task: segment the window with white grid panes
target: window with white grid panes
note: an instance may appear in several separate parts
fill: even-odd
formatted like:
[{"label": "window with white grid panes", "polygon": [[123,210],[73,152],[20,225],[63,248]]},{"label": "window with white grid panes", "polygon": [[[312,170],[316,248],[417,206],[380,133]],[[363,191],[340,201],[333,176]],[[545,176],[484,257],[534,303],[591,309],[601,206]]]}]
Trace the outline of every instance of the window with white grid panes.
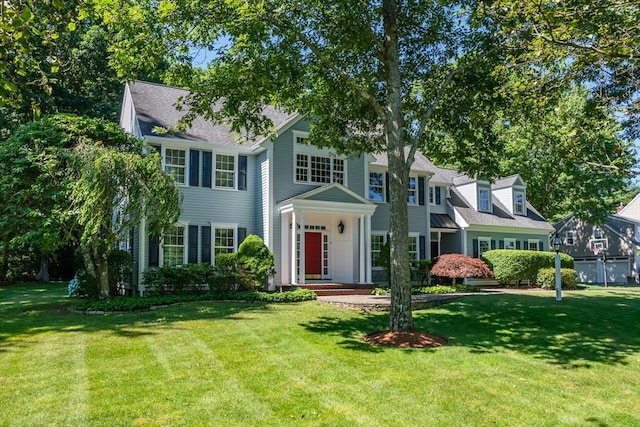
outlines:
[{"label": "window with white grid panes", "polygon": [[235,188],[235,157],[232,155],[228,155],[216,154],[215,171],[215,186],[219,188]]},{"label": "window with white grid panes", "polygon": [[234,241],[235,229],[231,228],[216,227],[214,235],[214,255],[222,254],[233,253],[235,249]]},{"label": "window with white grid panes", "polygon": [[378,266],[378,260],[385,242],[385,237],[381,234],[371,234],[371,254],[372,266]]},{"label": "window with white grid panes", "polygon": [[184,232],[185,228],[182,226],[174,226],[163,235],[163,265],[167,266],[182,265],[184,262]]},{"label": "window with white grid panes", "polygon": [[385,190],[385,184],[384,180],[385,178],[385,174],[380,172],[369,172],[369,200],[381,202],[385,200],[384,192]]},{"label": "window with white grid panes", "polygon": [[520,215],[524,215],[525,213],[525,196],[523,192],[516,192],[514,198],[515,198],[514,203],[514,213]]},{"label": "window with white grid panes", "polygon": [[331,183],[331,159],[326,157],[314,156],[310,156],[310,174],[311,182],[316,183]]},{"label": "window with white grid panes", "polygon": [[410,204],[415,205],[418,203],[417,192],[417,181],[415,177],[410,177],[409,179],[408,190],[408,197],[407,202]]},{"label": "window with white grid panes", "polygon": [[165,173],[171,175],[177,183],[181,184],[185,184],[185,173],[186,163],[185,161],[186,157],[185,150],[180,150],[176,149],[166,148],[165,151]]},{"label": "window with white grid panes", "polygon": [[344,185],[345,179],[345,163],[343,159],[303,154],[296,154],[296,174],[295,178],[296,182],[305,183],[314,183],[323,184],[336,182]]},{"label": "window with white grid panes", "polygon": [[409,249],[408,247],[409,253],[409,258],[411,262],[414,262],[418,260],[418,244],[417,246],[418,237],[416,236],[410,236],[408,237]]}]

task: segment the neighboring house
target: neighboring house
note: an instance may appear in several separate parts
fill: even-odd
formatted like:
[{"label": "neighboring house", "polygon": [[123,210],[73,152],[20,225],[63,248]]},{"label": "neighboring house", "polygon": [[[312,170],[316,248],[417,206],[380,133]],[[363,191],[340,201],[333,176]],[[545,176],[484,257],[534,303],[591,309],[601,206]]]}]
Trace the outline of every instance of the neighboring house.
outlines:
[{"label": "neighboring house", "polygon": [[[133,232],[128,246],[135,261],[137,277],[148,267],[188,263],[215,263],[216,255],[235,251],[246,235],[257,234],[274,253],[277,274],[270,287],[326,281],[350,284],[370,284],[384,276],[382,269],[375,264],[388,237],[390,216],[388,167],[386,155],[354,154],[343,156],[328,148],[319,148],[306,143],[310,123],[301,116],[266,107],[265,113],[272,121],[276,130],[275,137],[261,136],[241,144],[229,128],[197,118],[184,134],[154,133],[154,127],[170,128],[186,113],[175,108],[178,99],[189,92],[182,89],[138,81],[126,86],[121,115],[121,126],[159,151],[166,171],[174,176],[183,199],[181,215],[174,229],[160,238],[148,235],[143,221]],[[551,227],[527,203],[524,183],[517,177],[498,181],[492,186],[487,182],[470,179],[451,170],[436,167],[420,153],[416,153],[407,190],[410,257],[415,260],[431,258],[446,252],[459,252],[478,256],[487,248],[508,247],[544,250]]]},{"label": "neighboring house", "polygon": [[640,221],[618,215],[608,215],[604,225],[589,224],[573,215],[568,216],[554,225],[555,229],[563,241],[562,251],[574,257],[575,268],[581,283],[605,283],[605,263],[602,256],[606,253],[606,279],[608,283],[635,283],[639,282],[638,271],[640,260],[637,255],[640,248],[639,233]]},{"label": "neighboring house", "polygon": [[621,208],[617,213],[617,215],[631,219],[637,222],[640,222],[640,193],[634,197],[629,203]]}]

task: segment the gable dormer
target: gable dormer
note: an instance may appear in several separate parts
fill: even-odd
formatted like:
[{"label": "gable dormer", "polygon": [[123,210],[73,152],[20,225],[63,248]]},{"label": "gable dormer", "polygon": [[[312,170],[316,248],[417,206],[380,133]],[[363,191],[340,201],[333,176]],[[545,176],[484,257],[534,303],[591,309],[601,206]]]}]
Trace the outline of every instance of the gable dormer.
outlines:
[{"label": "gable dormer", "polygon": [[464,175],[459,175],[453,179],[453,183],[456,189],[473,209],[479,212],[492,213],[493,211],[493,197],[491,189],[491,185],[489,182],[475,179]]},{"label": "gable dormer", "polygon": [[520,176],[516,174],[508,177],[497,180],[491,187],[493,194],[509,211],[513,215],[527,216],[526,193],[526,185]]}]

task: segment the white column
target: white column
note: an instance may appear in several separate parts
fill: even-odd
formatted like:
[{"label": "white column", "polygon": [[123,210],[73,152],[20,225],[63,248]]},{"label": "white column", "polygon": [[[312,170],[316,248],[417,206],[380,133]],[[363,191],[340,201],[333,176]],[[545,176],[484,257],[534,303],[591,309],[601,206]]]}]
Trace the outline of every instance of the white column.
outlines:
[{"label": "white column", "polygon": [[142,218],[139,225],[138,262],[138,290],[141,296],[142,296],[144,292],[144,288],[142,282],[143,273],[147,264],[146,255],[148,244],[147,239],[148,239],[146,227],[146,222],[145,218]]},{"label": "white column", "polygon": [[291,243],[290,266],[290,281],[291,285],[297,285],[298,281],[297,280],[297,252],[296,248],[297,240],[297,217],[295,209],[291,214]]},{"label": "white column", "polygon": [[366,275],[365,271],[366,265],[365,239],[365,216],[360,214],[359,225],[359,283],[362,284],[366,283]]},{"label": "white column", "polygon": [[305,283],[305,232],[304,215],[304,211],[301,211],[300,214],[300,256],[299,260],[300,264],[300,275],[298,283],[304,285]]},{"label": "white column", "polygon": [[365,226],[366,234],[365,244],[366,264],[366,282],[370,284],[373,283],[372,278],[372,261],[370,249],[371,247],[371,215],[367,215],[365,220],[366,222]]}]

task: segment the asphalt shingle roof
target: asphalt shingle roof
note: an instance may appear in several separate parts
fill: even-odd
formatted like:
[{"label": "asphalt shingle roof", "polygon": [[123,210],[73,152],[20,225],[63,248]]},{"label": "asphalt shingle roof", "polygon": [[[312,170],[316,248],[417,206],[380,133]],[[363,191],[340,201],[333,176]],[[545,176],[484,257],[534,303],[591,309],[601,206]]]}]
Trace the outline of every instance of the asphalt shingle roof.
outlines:
[{"label": "asphalt shingle roof", "polygon": [[[143,136],[154,135],[153,128],[157,127],[172,128],[190,110],[185,105],[180,112],[176,107],[181,97],[186,97],[189,93],[187,89],[140,81],[129,83],[129,88],[140,128]],[[214,124],[198,116],[184,134],[166,135],[190,140],[225,145],[237,145],[238,142],[228,126],[223,124]],[[270,118],[277,130],[294,118],[297,114],[287,113],[282,110],[273,107],[267,106],[264,111],[265,116]]]}]

